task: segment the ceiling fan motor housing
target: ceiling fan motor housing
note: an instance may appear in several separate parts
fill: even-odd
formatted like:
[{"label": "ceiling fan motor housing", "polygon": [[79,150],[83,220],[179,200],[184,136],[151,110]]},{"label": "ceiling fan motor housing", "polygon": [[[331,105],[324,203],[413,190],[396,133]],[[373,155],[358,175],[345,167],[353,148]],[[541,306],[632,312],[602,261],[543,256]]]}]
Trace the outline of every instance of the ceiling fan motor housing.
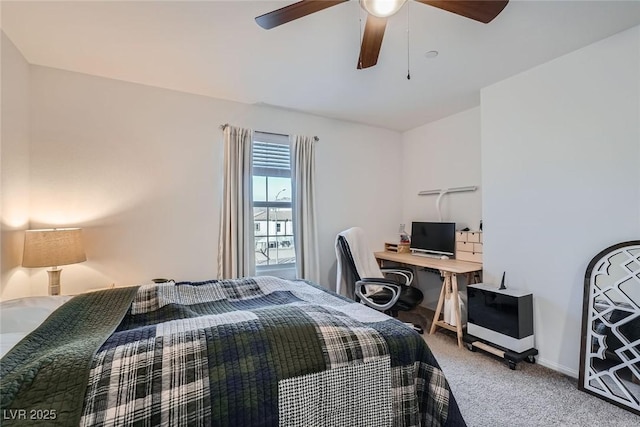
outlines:
[{"label": "ceiling fan motor housing", "polygon": [[391,16],[398,12],[402,7],[407,0],[360,0],[360,4],[363,9],[368,13],[377,17],[384,18]]}]

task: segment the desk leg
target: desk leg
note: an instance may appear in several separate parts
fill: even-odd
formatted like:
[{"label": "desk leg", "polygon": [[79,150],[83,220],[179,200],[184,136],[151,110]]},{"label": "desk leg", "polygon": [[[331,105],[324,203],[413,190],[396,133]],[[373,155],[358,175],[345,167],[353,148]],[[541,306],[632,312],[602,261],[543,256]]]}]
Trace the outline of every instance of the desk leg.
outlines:
[{"label": "desk leg", "polygon": [[[458,345],[461,349],[463,345],[462,340],[463,334],[462,330],[461,315],[459,301],[457,279],[456,274],[448,272],[442,272],[444,279],[441,291],[440,296],[430,330],[430,334],[434,334],[438,326],[451,330],[456,332]],[[440,317],[445,301],[448,297],[452,299],[453,308],[454,312],[454,316],[456,323],[455,327],[446,323],[445,320],[441,321]]]},{"label": "desk leg", "polygon": [[432,322],[429,334],[434,334],[443,308],[444,303],[447,284],[448,279],[445,275],[445,279],[441,288],[441,292],[434,316]]},{"label": "desk leg", "polygon": [[467,285],[480,283],[480,272],[478,271],[473,272],[467,273]]},{"label": "desk leg", "polygon": [[452,274],[451,280],[452,284],[452,290],[453,294],[452,296],[453,300],[452,300],[455,317],[456,323],[456,331],[457,335],[458,345],[461,349],[463,347],[462,340],[463,335],[459,299],[457,280],[456,274]]}]

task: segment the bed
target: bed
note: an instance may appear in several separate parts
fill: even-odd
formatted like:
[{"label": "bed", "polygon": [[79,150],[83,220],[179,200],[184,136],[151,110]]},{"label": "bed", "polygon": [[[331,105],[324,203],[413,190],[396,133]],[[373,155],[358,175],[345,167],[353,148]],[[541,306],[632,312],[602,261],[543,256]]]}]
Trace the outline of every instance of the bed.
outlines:
[{"label": "bed", "polygon": [[[420,335],[397,320],[306,281],[290,281],[268,276],[219,281],[165,283],[90,292],[50,304],[49,309],[61,306],[7,352],[0,362],[0,390],[3,425],[104,426],[108,425],[333,426],[461,426],[465,424],[441,369]],[[3,317],[9,313],[10,302],[2,304]],[[17,334],[3,327],[2,335]]]}]

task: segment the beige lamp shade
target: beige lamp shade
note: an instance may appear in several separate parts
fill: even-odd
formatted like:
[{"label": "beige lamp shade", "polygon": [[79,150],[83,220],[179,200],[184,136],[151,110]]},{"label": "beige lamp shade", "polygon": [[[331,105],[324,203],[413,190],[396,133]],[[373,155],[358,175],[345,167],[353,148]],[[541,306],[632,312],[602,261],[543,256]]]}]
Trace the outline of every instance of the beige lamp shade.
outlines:
[{"label": "beige lamp shade", "polygon": [[82,230],[78,228],[63,228],[56,229],[27,230],[25,233],[24,248],[22,266],[30,268],[41,267],[51,267],[72,264],[86,261],[82,237]]}]

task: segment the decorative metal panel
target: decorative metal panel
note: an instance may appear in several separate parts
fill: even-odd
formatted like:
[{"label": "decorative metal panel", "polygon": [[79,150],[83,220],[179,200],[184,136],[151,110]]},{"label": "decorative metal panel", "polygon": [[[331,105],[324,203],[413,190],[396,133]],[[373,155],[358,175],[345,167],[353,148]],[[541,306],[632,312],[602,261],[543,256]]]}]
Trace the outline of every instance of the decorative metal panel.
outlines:
[{"label": "decorative metal panel", "polygon": [[640,241],[630,241],[611,246],[592,259],[585,274],[585,286],[583,312],[583,326],[579,385],[580,389],[640,415]]}]

